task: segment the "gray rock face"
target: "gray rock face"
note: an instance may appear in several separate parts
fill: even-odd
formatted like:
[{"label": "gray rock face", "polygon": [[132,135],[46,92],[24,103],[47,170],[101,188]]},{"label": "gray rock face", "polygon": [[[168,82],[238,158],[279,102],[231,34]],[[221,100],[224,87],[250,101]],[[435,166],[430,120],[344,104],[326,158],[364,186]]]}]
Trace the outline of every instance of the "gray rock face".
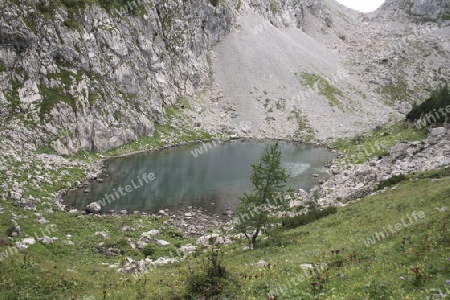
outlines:
[{"label": "gray rock face", "polygon": [[[181,95],[194,93],[203,84],[208,73],[206,54],[210,46],[216,43],[227,32],[232,20],[231,12],[223,7],[213,8],[207,0],[181,1],[144,1],[144,9],[135,16],[127,7],[120,11],[107,11],[95,5],[87,5],[77,13],[73,14],[74,9],[63,6],[54,7],[49,0],[46,5],[51,15],[51,21],[47,21],[45,13],[33,4],[20,4],[7,0],[0,13],[0,111],[3,117],[13,117],[4,135],[10,134],[15,143],[30,143],[41,146],[51,139],[54,150],[63,155],[75,154],[78,150],[91,151],[104,151],[134,140],[139,136],[153,136],[155,122],[164,122],[165,115],[164,106],[173,104]],[[31,130],[25,129],[23,120],[33,125]],[[9,104],[14,99],[14,105]]]},{"label": "gray rock face", "polygon": [[86,206],[85,210],[88,214],[89,213],[97,214],[101,212],[101,207],[97,202],[93,202]]},{"label": "gray rock face", "polygon": [[353,200],[367,196],[374,192],[378,182],[403,174],[405,175],[413,173],[423,172],[450,165],[450,129],[441,127],[432,129],[427,139],[421,142],[400,143],[390,150],[391,155],[383,157],[382,159],[373,159],[363,164],[347,166],[343,172],[331,177],[323,184],[314,188],[310,192],[310,197],[315,194],[319,195],[318,203],[325,206],[333,205],[342,206],[341,200]]},{"label": "gray rock face", "polygon": [[426,0],[421,0],[419,1],[412,1],[411,13],[415,15],[427,17],[435,19],[445,14],[450,8],[450,3],[446,0],[432,0],[434,1]]},{"label": "gray rock face", "polygon": [[318,17],[320,16],[325,23],[331,26],[332,21],[329,15],[325,11],[321,0],[299,1],[292,0],[282,1],[254,0],[248,1],[248,5],[257,12],[268,20],[275,26],[281,28],[290,26],[294,26],[300,29],[304,29],[305,23],[305,15],[309,13],[314,16]]},{"label": "gray rock face", "polygon": [[[59,155],[71,155],[81,150],[102,152],[135,140],[140,136],[154,136],[156,123],[164,124],[166,120],[165,108],[183,97],[191,95],[204,88],[211,69],[209,63],[230,65],[224,57],[234,59],[239,67],[248,65],[262,71],[255,84],[241,80],[245,93],[234,87],[241,95],[253,93],[253,98],[287,100],[288,106],[278,104],[279,109],[263,108],[264,103],[260,102],[258,111],[253,110],[228,93],[230,88],[213,84],[212,91],[196,104],[192,115],[195,126],[213,133],[232,133],[237,128],[242,133],[231,136],[306,138],[314,131],[319,141],[338,136],[349,136],[387,121],[392,111],[379,103],[393,96],[395,109],[404,113],[405,103],[425,97],[425,87],[437,87],[441,81],[449,80],[449,75],[440,71],[448,69],[450,48],[448,22],[441,17],[449,12],[448,0],[389,0],[374,14],[364,15],[342,8],[334,0],[244,0],[240,1],[222,0],[219,6],[213,7],[209,0],[173,1],[154,0],[138,1],[143,7],[131,8],[133,4],[117,9],[107,10],[91,4],[75,9],[47,1],[40,6],[27,2],[5,0],[0,16],[0,134],[15,143],[36,149],[49,144]],[[282,43],[276,43],[266,59],[255,51],[259,63],[250,62],[238,51],[223,56],[218,55],[218,63],[206,54],[229,32],[243,30],[245,40],[250,40],[246,30],[265,46],[257,48],[268,50],[267,41],[279,41],[270,35],[285,35]],[[321,76],[343,91],[342,106],[330,105],[317,87],[301,86],[292,71],[304,70]],[[251,28],[244,27],[250,14],[255,14]],[[289,46],[292,51],[282,50],[295,38],[299,45]],[[416,20],[438,19],[437,23],[410,22]],[[255,92],[256,83],[261,83],[267,90]],[[384,95],[393,90],[404,91],[403,95]],[[296,134],[296,127],[306,127],[310,130]],[[247,117],[248,110],[259,117],[254,120]],[[285,64],[277,64],[281,60],[296,70],[286,70]],[[295,117],[290,111],[301,111]],[[239,73],[230,67],[234,76]],[[278,65],[273,68],[267,61]],[[308,102],[313,97],[314,106]],[[16,192],[12,197],[21,198]],[[256,43],[251,41],[252,51]]]},{"label": "gray rock face", "polygon": [[436,20],[441,18],[449,11],[450,7],[450,3],[446,0],[387,0],[381,7],[378,11],[379,15],[394,17],[407,16],[414,19],[423,19],[423,18]]}]

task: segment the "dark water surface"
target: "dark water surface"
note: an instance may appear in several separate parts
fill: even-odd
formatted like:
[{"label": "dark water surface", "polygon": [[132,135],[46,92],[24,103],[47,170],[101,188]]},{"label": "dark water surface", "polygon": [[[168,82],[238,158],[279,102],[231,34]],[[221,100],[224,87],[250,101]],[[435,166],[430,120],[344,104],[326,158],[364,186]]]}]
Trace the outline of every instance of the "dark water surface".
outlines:
[{"label": "dark water surface", "polygon": [[[90,182],[90,193],[86,193],[82,190],[75,191],[65,196],[65,204],[75,208],[82,209],[91,202],[110,199],[111,203],[106,202],[101,211],[118,210],[154,212],[167,208],[174,211],[191,206],[204,208],[211,213],[223,213],[229,206],[234,210],[239,202],[238,198],[245,192],[250,192],[252,188],[249,179],[251,169],[250,164],[258,161],[265,147],[271,144],[271,141],[234,141],[220,144],[195,157],[191,152],[201,144],[173,148],[153,153],[144,153],[126,157],[112,159],[105,162],[108,174],[102,183]],[[280,148],[283,154],[283,165],[291,175],[288,185],[295,189],[301,188],[308,190],[314,186],[318,180],[327,176],[324,167],[325,162],[333,158],[332,154],[325,149],[308,146],[296,143],[280,142]],[[145,172],[149,178],[153,177],[148,174],[154,173],[154,180],[143,179]],[[317,179],[312,174],[320,174]]]}]

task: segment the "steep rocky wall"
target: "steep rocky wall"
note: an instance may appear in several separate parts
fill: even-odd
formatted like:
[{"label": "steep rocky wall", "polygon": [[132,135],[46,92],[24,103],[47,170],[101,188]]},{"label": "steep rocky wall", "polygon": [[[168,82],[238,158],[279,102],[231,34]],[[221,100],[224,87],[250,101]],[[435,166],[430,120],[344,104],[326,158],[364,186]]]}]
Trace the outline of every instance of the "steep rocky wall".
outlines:
[{"label": "steep rocky wall", "polygon": [[[390,0],[372,16],[394,16],[400,12],[431,18],[437,14],[444,24],[431,35],[418,24],[418,32],[425,32],[417,39],[426,51],[422,51],[425,59],[419,58],[415,44],[399,60],[397,53],[403,51],[403,38],[399,47],[391,47],[391,40],[398,40],[396,27],[384,29],[392,26],[382,19],[378,20],[375,27],[371,16],[365,23],[336,9],[335,0],[221,0],[216,8],[207,0],[113,0],[3,0],[0,15],[0,134],[33,151],[50,143],[59,154],[73,154],[80,150],[89,151],[105,151],[136,139],[140,136],[153,136],[156,123],[165,123],[165,107],[173,104],[181,97],[192,94],[203,88],[210,69],[207,57],[208,50],[236,25],[236,16],[253,10],[279,28],[295,26],[325,44],[328,48],[335,49],[356,63],[356,71],[364,82],[375,82],[374,92],[382,84],[395,87],[396,71],[404,67],[392,63],[414,60],[413,71],[405,72],[409,86],[419,86],[426,76],[432,77],[428,85],[432,87],[449,76],[444,74],[448,60],[448,33],[443,16],[448,12],[449,0]],[[116,3],[115,7],[103,7],[83,2]],[[270,25],[261,22],[255,26],[255,32],[260,32]],[[422,44],[422,36],[431,36]],[[409,18],[405,17],[405,26],[409,24]],[[409,26],[404,31],[406,36],[410,31]],[[374,42],[379,43],[381,48],[373,46]]]},{"label": "steep rocky wall", "polygon": [[207,0],[177,0],[165,1],[153,0],[125,2],[125,7],[109,10],[93,5],[65,6],[56,1],[8,1],[2,5],[0,27],[0,113],[4,128],[1,133],[17,143],[26,144],[31,148],[38,148],[53,140],[53,146],[61,154],[72,154],[79,150],[92,151],[105,151],[133,140],[142,135],[154,135],[154,122],[164,122],[164,106],[173,104],[181,95],[194,93],[203,83],[208,76],[207,50],[227,33],[232,22],[232,13],[223,6],[214,8]]},{"label": "steep rocky wall", "polygon": [[249,0],[248,5],[266,19],[270,21],[270,23],[279,28],[291,26],[295,26],[300,29],[304,29],[305,23],[305,14],[309,13],[314,16],[320,18],[330,27],[332,23],[330,17],[326,14],[321,0],[306,0],[302,1],[294,0],[284,0],[280,1],[268,0]]},{"label": "steep rocky wall", "polygon": [[438,20],[448,18],[450,17],[450,2],[447,0],[387,0],[377,11],[378,18],[386,18],[386,17],[398,19],[404,16],[417,21],[432,20]]}]

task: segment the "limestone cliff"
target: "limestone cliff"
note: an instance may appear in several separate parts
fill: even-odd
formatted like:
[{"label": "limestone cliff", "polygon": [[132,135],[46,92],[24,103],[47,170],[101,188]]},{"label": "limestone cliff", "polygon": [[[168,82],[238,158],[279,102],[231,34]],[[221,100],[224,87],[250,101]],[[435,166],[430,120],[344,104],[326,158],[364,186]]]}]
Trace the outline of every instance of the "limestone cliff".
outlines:
[{"label": "limestone cliff", "polygon": [[8,1],[2,5],[0,28],[0,113],[4,123],[3,134],[22,144],[38,148],[53,140],[53,145],[62,154],[74,153],[78,150],[93,151],[104,151],[135,139],[140,135],[153,135],[155,122],[164,122],[164,107],[175,103],[177,99],[185,94],[193,94],[203,83],[209,71],[206,56],[208,49],[227,33],[232,23],[232,15],[226,7],[214,7],[205,0],[181,1],[124,1],[122,6],[107,9],[80,1],[70,6],[71,1]]},{"label": "limestone cliff", "polygon": [[397,18],[406,17],[410,20],[419,21],[430,20],[437,21],[450,18],[450,2],[446,0],[387,0],[380,8],[377,12],[379,18]]}]

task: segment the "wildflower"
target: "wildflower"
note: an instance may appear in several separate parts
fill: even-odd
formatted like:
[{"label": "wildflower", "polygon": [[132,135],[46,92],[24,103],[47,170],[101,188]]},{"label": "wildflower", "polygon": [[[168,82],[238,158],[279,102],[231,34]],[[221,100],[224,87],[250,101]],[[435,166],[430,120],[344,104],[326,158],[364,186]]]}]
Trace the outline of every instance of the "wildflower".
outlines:
[{"label": "wildflower", "polygon": [[399,278],[400,280],[404,280],[406,279],[402,276],[400,276]]},{"label": "wildflower", "polygon": [[446,284],[449,285],[450,285],[450,280],[446,280]]}]

